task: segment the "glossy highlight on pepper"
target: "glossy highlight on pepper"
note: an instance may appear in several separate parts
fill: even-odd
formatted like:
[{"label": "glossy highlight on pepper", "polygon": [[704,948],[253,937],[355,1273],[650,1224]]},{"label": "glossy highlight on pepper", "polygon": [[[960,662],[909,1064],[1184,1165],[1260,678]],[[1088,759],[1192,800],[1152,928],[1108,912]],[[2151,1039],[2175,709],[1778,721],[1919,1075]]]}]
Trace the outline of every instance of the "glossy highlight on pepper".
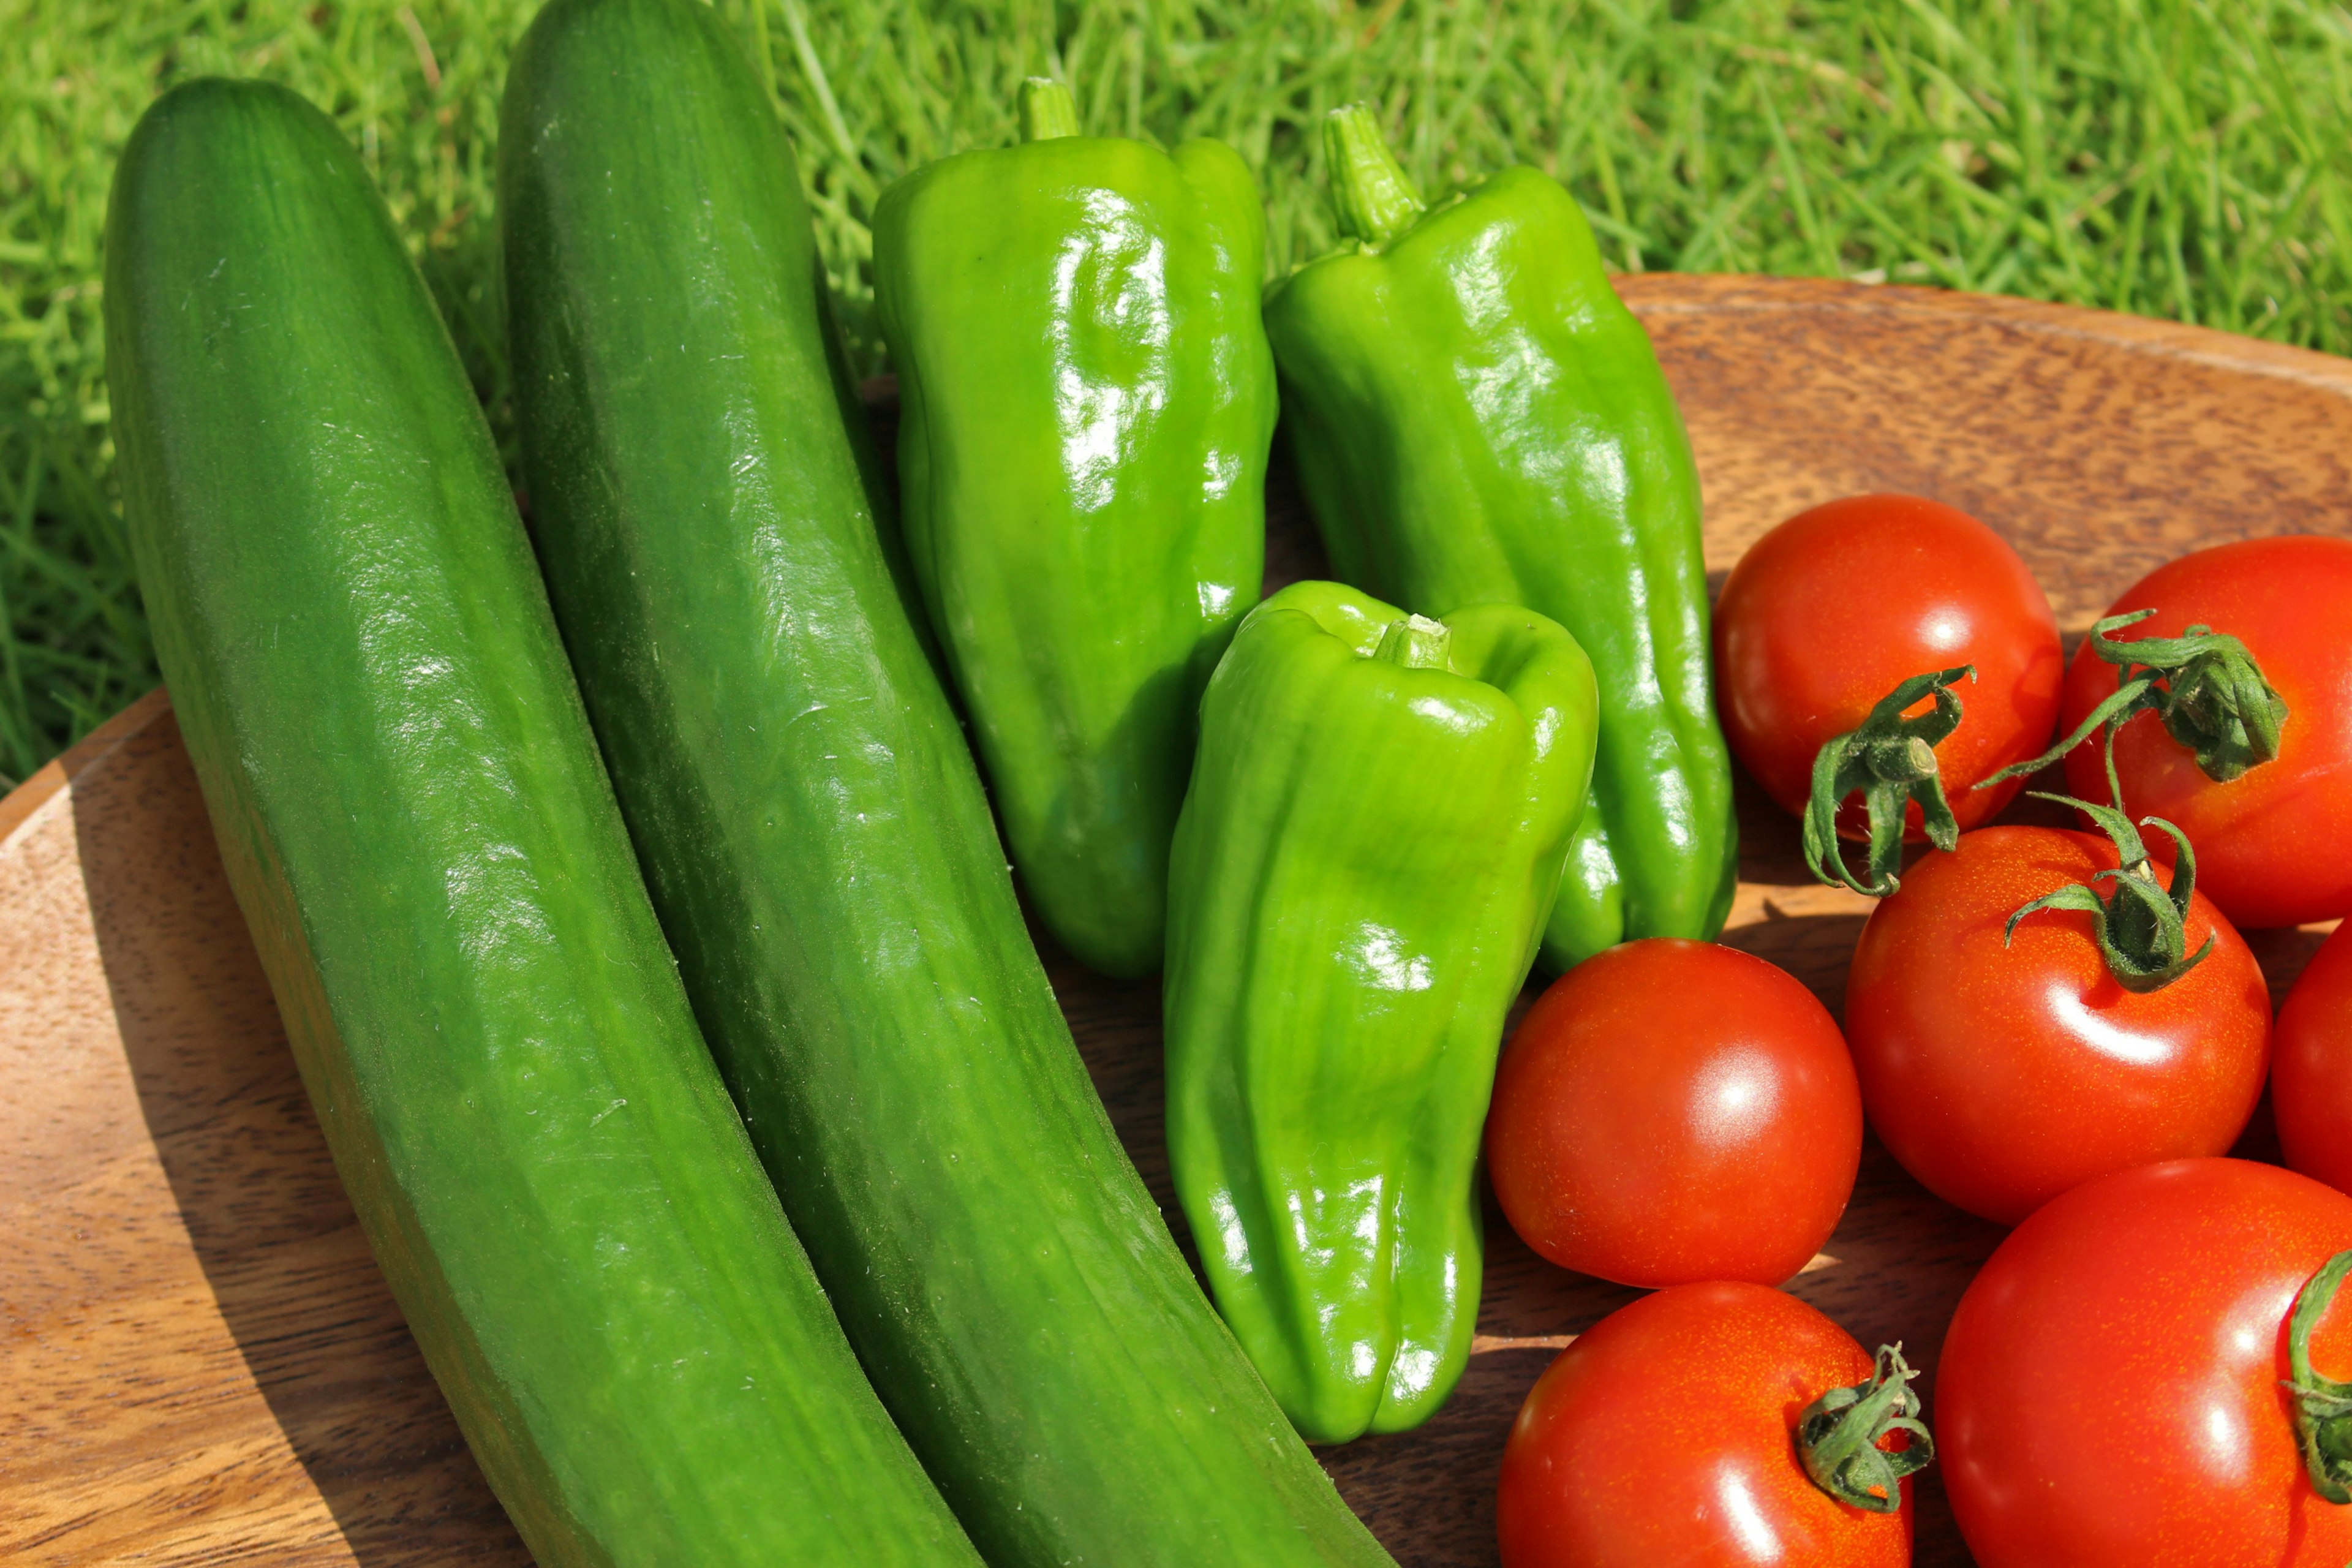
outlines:
[{"label": "glossy highlight on pepper", "polygon": [[1220,1310],[1287,1415],[1310,1440],[1336,1441],[1415,1426],[1441,1405],[1466,1363],[1481,1279],[1480,1218],[1473,1175],[1506,1011],[1528,973],[1590,777],[1598,703],[1589,660],[1558,625],[1519,606],[1480,605],[1433,622],[1333,583],[1304,582],[1279,592],[1246,618],[1203,697],[1202,742],[1173,850],[1166,1005],[1169,1144],[1175,1182]]},{"label": "glossy highlight on pepper", "polygon": [[1081,961],[1112,974],[1146,974],[1161,962],[1168,847],[1182,796],[1199,694],[1234,626],[1257,598],[1264,557],[1264,476],[1276,405],[1272,363],[1260,320],[1264,220],[1251,174],[1229,146],[1203,139],[1164,152],[1139,141],[1081,136],[1067,89],[1035,79],[1023,88],[1024,144],[946,158],[886,191],[875,217],[876,289],[881,328],[900,377],[902,521],[914,574],[969,712],[1019,873],[1043,921]]},{"label": "glossy highlight on pepper", "polygon": [[1327,158],[1347,244],[1269,289],[1265,323],[1281,378],[1286,436],[1337,577],[1429,616],[1486,602],[1523,604],[1564,626],[1589,654],[1599,682],[1601,729],[1591,791],[1544,942],[1545,963],[1561,969],[1632,936],[1714,937],[1727,918],[1735,881],[1736,839],[1728,753],[1714,714],[1697,476],[1678,413],[1645,334],[1612,289],[1584,216],[1564,188],[1530,167],[1506,168],[1453,199],[1425,208],[1360,105],[1327,121]]}]

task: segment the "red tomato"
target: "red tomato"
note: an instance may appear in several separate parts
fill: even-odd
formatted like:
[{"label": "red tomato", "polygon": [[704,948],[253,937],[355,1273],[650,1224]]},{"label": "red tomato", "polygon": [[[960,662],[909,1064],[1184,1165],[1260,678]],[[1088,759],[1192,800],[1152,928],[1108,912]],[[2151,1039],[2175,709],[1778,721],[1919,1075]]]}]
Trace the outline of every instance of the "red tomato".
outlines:
[{"label": "red tomato", "polygon": [[1818,1568],[1900,1568],[1910,1561],[1909,1481],[1901,1512],[1879,1513],[1855,1508],[1818,1489],[1804,1472],[1791,1436],[1804,1409],[1831,1387],[1858,1384],[1873,1375],[1873,1356],[1815,1309],[1779,1291],[1742,1282],[1685,1285],[1634,1300],[1576,1340],[1544,1372],[1523,1405],[1503,1453],[1496,1521],[1504,1568],[1710,1568],[1768,1563]]},{"label": "red tomato", "polygon": [[[1825,742],[1857,727],[1873,706],[1910,676],[1973,662],[1979,679],[1955,688],[1965,710],[1958,729],[1937,748],[1948,797],[1962,829],[1986,820],[2018,792],[2021,779],[1978,793],[1967,786],[2002,767],[2035,755],[2051,742],[2064,668],[2056,623],[2045,595],[2016,552],[1991,529],[1954,508],[1918,497],[1867,494],[1819,505],[1780,524],[1748,551],[1728,575],[1716,609],[1715,634],[1719,709],[1734,754],[1776,802],[1793,814],[1804,811],[1815,756]],[[1907,810],[1911,838],[1920,837],[1916,805]]]},{"label": "red tomato", "polygon": [[[2080,1186],[2037,1212],[2003,1242],[1963,1295],[1941,1352],[1933,1427],[1954,1513],[1980,1568],[2341,1568],[2352,1555],[2352,1509],[2326,1503],[2307,1481],[2281,1380],[2288,1374],[2285,1322],[2297,1292],[2336,1251],[2352,1247],[2352,1199],[2273,1165],[2202,1158],[2142,1167]],[[2333,1375],[2352,1365],[2352,1310],[2339,1304],[2314,1338],[2315,1367]]]},{"label": "red tomato", "polygon": [[2348,922],[2325,943],[2294,987],[2279,1013],[2272,1079],[2273,1110],[2286,1165],[2339,1190],[2352,1193],[2352,922]]},{"label": "red tomato", "polygon": [[[2189,624],[2204,624],[2242,639],[2289,709],[2279,755],[2223,785],[2208,779],[2152,713],[2137,715],[2117,735],[2115,757],[2127,810],[2136,818],[2153,814],[2186,831],[2196,851],[2199,889],[2243,930],[2299,923],[2352,913],[2352,539],[2288,536],[2234,542],[2190,553],[2153,572],[2110,607],[2109,615],[2155,607],[2159,614],[2118,634],[2124,640],[2180,635]],[[2086,643],[2073,660],[2064,692],[2061,728],[2067,732],[2117,687],[2118,670],[2095,657]],[[2095,735],[2065,760],[2069,789],[2080,798],[2105,802],[2106,790],[2101,738]],[[2172,847],[2158,837],[2151,844],[2168,861]]]},{"label": "red tomato", "polygon": [[2001,826],[1962,836],[1956,852],[1926,856],[1869,917],[1849,973],[1844,1021],[1871,1124],[1905,1168],[1946,1201],[2000,1224],[2014,1224],[2056,1194],[2095,1176],[2162,1159],[2225,1152],[2245,1126],[2263,1086],[2272,1024],[2265,982],[2244,942],[2197,891],[2185,921],[2190,952],[2213,935],[2215,950],[2182,977],[2150,994],[2129,993],[2108,973],[2085,913],[2044,910],[2024,919],[2005,948],[2002,931],[2013,910],[2042,894],[2117,867],[2116,851],[2104,837],[2061,829]]},{"label": "red tomato", "polygon": [[1622,944],[1586,962],[1554,983],[1523,1021],[1501,1059],[1485,1139],[1489,1174],[1501,1208],[1531,1247],[1559,1265],[1622,1283],[1651,1287],[1727,1278],[1773,1285],[1794,1275],[1830,1237],[1851,1194],[1859,1162],[1863,1112],[1851,1058],[1830,1015],[1802,984],[1762,959],[1711,943],[1654,937]]}]

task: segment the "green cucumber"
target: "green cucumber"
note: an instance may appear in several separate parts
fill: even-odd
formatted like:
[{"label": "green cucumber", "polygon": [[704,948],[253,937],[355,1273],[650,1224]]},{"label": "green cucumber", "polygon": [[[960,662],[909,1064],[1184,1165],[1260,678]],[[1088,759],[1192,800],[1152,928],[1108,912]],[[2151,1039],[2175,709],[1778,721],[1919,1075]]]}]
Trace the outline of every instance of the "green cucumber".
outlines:
[{"label": "green cucumber", "polygon": [[516,382],[537,541],[558,616],[652,891],[705,1028],[775,1184],[875,1385],[983,1554],[996,1566],[1385,1563],[1210,1309],[1108,1121],[1026,933],[975,767],[879,543],[791,147],[744,54],[710,11],[690,0],[553,0],[518,49],[503,105],[499,186]]},{"label": "green cucumber", "polygon": [[976,1564],[971,1547],[863,1377],[711,1065],[643,888],[484,419],[430,298],[357,159],[325,116],[281,88],[212,79],[173,89],[145,114],[121,161],[109,218],[105,304],[109,378],[132,548],[160,657],[224,857],[336,1164],[403,1311],[496,1493],[543,1566]]}]

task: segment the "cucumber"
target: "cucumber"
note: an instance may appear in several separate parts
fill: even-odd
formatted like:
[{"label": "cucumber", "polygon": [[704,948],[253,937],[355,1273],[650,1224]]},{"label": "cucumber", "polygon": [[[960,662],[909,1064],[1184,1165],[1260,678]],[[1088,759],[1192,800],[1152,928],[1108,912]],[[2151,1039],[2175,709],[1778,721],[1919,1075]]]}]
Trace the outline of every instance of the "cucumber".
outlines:
[{"label": "cucumber", "polygon": [[643,889],[483,417],[432,302],[358,161],[325,116],[278,87],[210,79],[177,88],[148,110],[121,160],[109,217],[105,303],[109,381],[132,549],[159,654],[236,896],[258,947],[310,1097],[379,1263],[478,1461],[540,1564],[562,1565],[976,1564],[974,1552],[862,1376],[711,1065]]},{"label": "cucumber", "polygon": [[993,1564],[1371,1564],[1389,1561],[1338,1496],[1210,1308],[1107,1121],[1026,933],[975,767],[885,558],[791,148],[743,52],[709,9],[687,0],[554,0],[519,47],[502,108],[499,185],[516,385],[537,542],[556,610],[651,889],[704,1026],[774,1182],[876,1387],[985,1557]]}]

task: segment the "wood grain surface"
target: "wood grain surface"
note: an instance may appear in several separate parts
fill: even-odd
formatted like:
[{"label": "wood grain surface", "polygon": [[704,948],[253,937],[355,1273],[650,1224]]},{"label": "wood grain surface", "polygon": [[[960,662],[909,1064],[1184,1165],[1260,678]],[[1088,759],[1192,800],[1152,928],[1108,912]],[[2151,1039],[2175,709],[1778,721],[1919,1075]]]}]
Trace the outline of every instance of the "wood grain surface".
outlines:
[{"label": "wood grain surface", "polygon": [[[297,1079],[265,984],[225,881],[168,702],[156,692],[0,803],[0,1560],[28,1564],[413,1564],[528,1561],[457,1434],[366,1250]],[[1719,574],[1763,529],[1806,504],[1864,489],[1908,489],[1952,501],[2004,531],[2035,570],[2074,636],[2147,568],[2197,545],[2277,531],[2352,531],[2352,363],[2194,329],[2012,300],[1829,282],[1657,276],[1620,280],[1653,333],[1690,426],[1706,492],[1708,565]],[[1477,1354],[1452,1404],[1424,1429],[1323,1451],[1340,1489],[1411,1568],[1492,1563],[1492,1479],[1516,1405],[1558,1345],[1635,1293],[1551,1268],[1493,1220]],[[1899,1339],[1929,1371],[1953,1302],[2000,1233],[1931,1199],[1872,1146],[1850,1212],[1828,1247],[1791,1286],[1869,1344]],[[1864,900],[1811,884],[1798,860],[1794,825],[1742,785],[1743,879],[1727,941],[1784,964],[1836,1007]],[[1157,984],[1106,981],[1048,952],[1052,976],[1120,1133],[1172,1220],[1160,1119]],[[1274,482],[1269,579],[1317,572],[1321,558],[1281,475]],[[1937,1568],[1967,1563],[1932,1469],[1919,1489],[1917,1562]],[[2254,938],[2275,993],[2291,982],[2321,935],[2314,929]],[[2266,1110],[2244,1147],[2264,1148]]]}]

